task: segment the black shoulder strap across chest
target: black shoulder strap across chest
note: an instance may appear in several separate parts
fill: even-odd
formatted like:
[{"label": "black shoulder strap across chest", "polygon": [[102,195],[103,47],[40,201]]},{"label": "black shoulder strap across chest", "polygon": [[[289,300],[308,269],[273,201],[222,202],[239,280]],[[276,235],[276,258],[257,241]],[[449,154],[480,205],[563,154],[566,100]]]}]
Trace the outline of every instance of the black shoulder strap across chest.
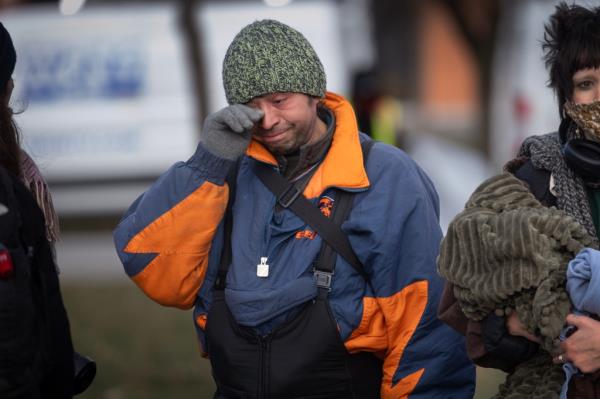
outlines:
[{"label": "black shoulder strap across chest", "polygon": [[[337,203],[334,207],[334,217],[338,223],[324,216],[319,209],[303,196],[300,190],[278,173],[271,167],[261,163],[256,169],[256,174],[267,187],[276,195],[278,204],[284,208],[288,208],[304,221],[320,235],[323,240],[347,261],[366,279],[367,276],[360,262],[356,256],[346,236],[339,226],[347,217],[352,207],[353,194],[345,191],[339,191],[336,199]],[[363,162],[366,163],[370,149],[374,142],[366,139],[361,145],[363,153]]]},{"label": "black shoulder strap across chest", "polygon": [[[292,211],[318,233],[328,245],[324,245],[319,256],[320,260],[330,258],[334,251],[341,255],[363,278],[368,279],[363,267],[353,250],[347,237],[340,228],[341,223],[346,219],[352,207],[353,198],[354,194],[346,191],[339,190],[336,196],[336,202],[331,220],[324,216],[318,208],[314,205],[291,183],[270,166],[263,164],[257,164],[255,172],[268,189],[275,194],[279,205]],[[235,197],[235,184],[239,162],[229,174],[226,180],[229,187],[229,199],[226,212],[224,231],[225,243],[215,285],[216,289],[223,289],[228,268],[231,261],[232,204]],[[375,141],[369,139],[361,143],[364,164],[366,164],[370,150]],[[322,262],[325,268],[331,262]]]}]

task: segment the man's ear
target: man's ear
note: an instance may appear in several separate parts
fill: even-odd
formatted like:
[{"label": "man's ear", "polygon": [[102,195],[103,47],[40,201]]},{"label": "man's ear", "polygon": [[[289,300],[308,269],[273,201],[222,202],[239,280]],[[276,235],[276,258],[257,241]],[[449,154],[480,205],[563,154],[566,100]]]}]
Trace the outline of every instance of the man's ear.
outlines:
[{"label": "man's ear", "polygon": [[320,102],[321,102],[322,98],[314,96],[306,96],[308,97],[310,106],[315,108],[315,110]]}]

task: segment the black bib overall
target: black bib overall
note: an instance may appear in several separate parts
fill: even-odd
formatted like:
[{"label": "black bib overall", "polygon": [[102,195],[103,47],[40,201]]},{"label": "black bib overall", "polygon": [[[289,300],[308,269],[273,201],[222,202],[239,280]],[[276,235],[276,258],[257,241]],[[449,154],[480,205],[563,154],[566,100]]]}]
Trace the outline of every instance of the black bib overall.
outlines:
[{"label": "black bib overall", "polygon": [[[224,288],[231,255],[230,228],[231,214],[228,208],[226,219],[226,242],[218,277],[213,290],[213,301],[207,318],[206,333],[209,355],[217,388],[216,398],[238,399],[244,398],[297,399],[301,398],[320,399],[379,399],[382,374],[382,361],[370,353],[363,352],[352,355],[348,353],[341,338],[328,301],[329,287],[335,266],[336,253],[324,240],[315,268],[316,283],[319,288],[317,297],[307,303],[297,315],[265,336],[261,336],[252,328],[239,325],[234,319],[225,301]],[[334,208],[332,220],[339,225],[343,216]]]},{"label": "black bib overall", "polygon": [[328,304],[327,291],[320,289],[319,297],[305,305],[303,310],[293,319],[276,329],[267,336],[259,336],[254,330],[237,324],[225,303],[223,291],[213,290],[214,301],[208,315],[206,331],[210,358],[219,396],[229,399],[246,398],[279,398],[283,399],[300,398],[338,399],[358,398],[363,399],[379,398],[381,378],[381,361],[371,354],[364,352],[351,356],[344,347]]}]

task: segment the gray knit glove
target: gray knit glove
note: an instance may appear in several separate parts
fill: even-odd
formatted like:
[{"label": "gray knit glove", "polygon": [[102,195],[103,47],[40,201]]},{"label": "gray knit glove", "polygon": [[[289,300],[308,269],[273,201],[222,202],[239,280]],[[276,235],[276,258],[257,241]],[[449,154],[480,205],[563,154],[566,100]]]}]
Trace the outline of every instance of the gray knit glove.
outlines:
[{"label": "gray knit glove", "polygon": [[245,153],[251,138],[251,130],[255,123],[263,117],[264,113],[260,110],[241,104],[235,104],[226,107],[218,111],[207,116],[204,122],[200,137],[200,143],[209,151],[215,155],[231,160],[235,160],[240,156]]}]

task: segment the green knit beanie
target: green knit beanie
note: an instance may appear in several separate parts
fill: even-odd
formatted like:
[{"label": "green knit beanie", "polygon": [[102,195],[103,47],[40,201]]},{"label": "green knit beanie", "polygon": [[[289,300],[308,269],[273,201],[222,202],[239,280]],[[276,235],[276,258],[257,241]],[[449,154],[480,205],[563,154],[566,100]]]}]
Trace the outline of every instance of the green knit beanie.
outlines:
[{"label": "green knit beanie", "polygon": [[303,35],[289,26],[273,20],[260,20],[252,23],[241,30],[234,39],[227,51],[223,64],[223,80],[226,97],[229,104],[245,103],[256,97],[269,93],[282,92],[296,92],[318,97],[325,97],[326,79],[323,67],[315,51]]}]

